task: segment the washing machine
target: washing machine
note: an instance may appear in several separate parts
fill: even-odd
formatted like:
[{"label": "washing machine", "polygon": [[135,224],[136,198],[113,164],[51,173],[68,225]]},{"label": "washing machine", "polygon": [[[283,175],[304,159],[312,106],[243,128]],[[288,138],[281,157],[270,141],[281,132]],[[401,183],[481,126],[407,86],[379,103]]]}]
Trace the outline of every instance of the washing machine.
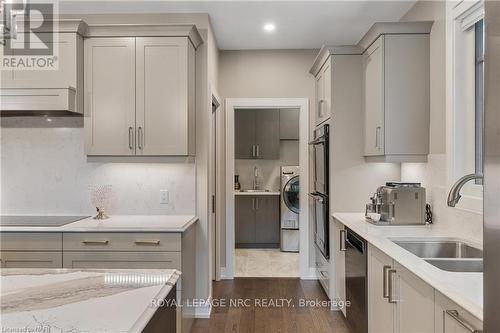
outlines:
[{"label": "washing machine", "polygon": [[281,191],[281,200],[280,204],[281,208],[280,235],[280,249],[284,252],[299,252],[299,195],[300,191],[299,174],[299,166],[281,166],[281,183],[280,187]]}]

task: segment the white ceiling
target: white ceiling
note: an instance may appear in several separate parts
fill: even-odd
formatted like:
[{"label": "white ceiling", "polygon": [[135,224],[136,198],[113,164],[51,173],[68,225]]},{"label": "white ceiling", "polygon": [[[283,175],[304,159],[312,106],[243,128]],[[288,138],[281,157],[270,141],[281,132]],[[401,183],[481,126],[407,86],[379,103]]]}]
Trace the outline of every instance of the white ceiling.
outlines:
[{"label": "white ceiling", "polygon": [[[188,1],[138,1],[101,1],[90,1],[60,2],[60,13],[79,13],[83,14],[96,13],[209,13],[219,48],[229,50],[258,49],[303,49],[320,48],[323,44],[338,45],[355,45],[374,22],[398,21],[413,5],[416,1],[412,0],[390,1],[361,0],[325,1]],[[271,33],[264,32],[262,26],[270,21],[276,25],[276,30]]]}]

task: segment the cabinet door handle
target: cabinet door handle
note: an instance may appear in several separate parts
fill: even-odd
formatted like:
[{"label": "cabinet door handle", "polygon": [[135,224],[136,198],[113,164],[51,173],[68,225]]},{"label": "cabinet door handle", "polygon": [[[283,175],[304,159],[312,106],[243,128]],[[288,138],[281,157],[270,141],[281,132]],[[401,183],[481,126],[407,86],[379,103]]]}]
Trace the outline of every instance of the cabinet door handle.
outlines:
[{"label": "cabinet door handle", "polygon": [[138,148],[142,150],[143,148],[143,130],[141,126],[139,126],[138,129]]},{"label": "cabinet door handle", "polygon": [[320,270],[320,273],[323,277],[324,278],[328,279],[328,273],[327,275],[326,271]]},{"label": "cabinet door handle", "polygon": [[259,157],[260,157],[260,145],[256,145],[256,156]]},{"label": "cabinet door handle", "polygon": [[255,198],[252,198],[252,209],[255,210]]},{"label": "cabinet door handle", "polygon": [[129,129],[129,149],[133,150],[133,135],[134,137],[133,131],[133,127],[130,126]]},{"label": "cabinet door handle", "polygon": [[158,245],[160,244],[160,240],[137,240],[133,242],[137,245]]},{"label": "cabinet door handle", "polygon": [[254,145],[252,145],[252,157],[256,157],[256,146]]},{"label": "cabinet door handle", "polygon": [[389,279],[388,277],[388,273],[391,268],[391,266],[387,265],[385,266],[383,266],[383,298],[389,298],[389,287],[388,283]]},{"label": "cabinet door handle", "polygon": [[346,237],[346,230],[340,230],[340,251],[346,251],[345,241]]},{"label": "cabinet door handle", "polygon": [[319,99],[318,104],[318,114],[320,118],[323,116],[323,109],[322,104],[323,106],[324,101],[323,99]]},{"label": "cabinet door handle", "polygon": [[393,297],[393,274],[397,273],[395,269],[389,269],[388,272],[388,302],[391,303],[397,303],[397,299],[396,301]]},{"label": "cabinet door handle", "polygon": [[259,210],[259,198],[255,198],[255,210]]},{"label": "cabinet door handle", "polygon": [[475,329],[472,325],[459,316],[459,314],[457,310],[446,310],[444,311],[443,312],[443,332],[446,332],[445,327],[445,316],[448,315],[459,323],[460,325],[471,333],[481,333],[484,331]]},{"label": "cabinet door handle", "polygon": [[381,135],[381,126],[377,126],[375,135],[376,133],[375,147],[378,149],[382,148],[380,144],[382,140]]},{"label": "cabinet door handle", "polygon": [[81,242],[85,245],[108,245],[109,241],[107,240],[85,240]]}]

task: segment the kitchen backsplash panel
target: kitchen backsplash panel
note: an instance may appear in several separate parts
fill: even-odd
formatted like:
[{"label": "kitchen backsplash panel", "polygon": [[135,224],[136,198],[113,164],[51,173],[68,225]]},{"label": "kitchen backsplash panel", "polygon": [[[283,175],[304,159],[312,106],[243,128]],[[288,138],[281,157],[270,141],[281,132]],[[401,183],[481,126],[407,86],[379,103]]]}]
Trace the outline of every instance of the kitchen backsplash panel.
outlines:
[{"label": "kitchen backsplash panel", "polygon": [[[195,164],[190,162],[158,163],[113,163],[93,162],[84,154],[83,145],[84,132],[80,124],[82,118],[54,118],[49,121],[43,118],[18,120],[4,118],[2,122],[1,137],[1,214],[26,215],[45,214],[94,214],[95,209],[90,202],[89,184],[112,184],[112,193],[110,214],[129,214],[133,215],[146,214],[195,214]],[[169,204],[160,204],[160,190],[169,190]],[[44,122],[52,124],[45,127]]]},{"label": "kitchen backsplash panel", "polygon": [[280,143],[280,160],[235,160],[235,174],[240,175],[239,180],[243,189],[247,189],[252,188],[253,184],[254,166],[257,166],[259,171],[259,175],[258,179],[261,189],[267,189],[273,191],[280,191],[280,167],[284,165],[289,165],[291,166],[299,164],[299,150],[298,141],[292,140],[282,140]]}]

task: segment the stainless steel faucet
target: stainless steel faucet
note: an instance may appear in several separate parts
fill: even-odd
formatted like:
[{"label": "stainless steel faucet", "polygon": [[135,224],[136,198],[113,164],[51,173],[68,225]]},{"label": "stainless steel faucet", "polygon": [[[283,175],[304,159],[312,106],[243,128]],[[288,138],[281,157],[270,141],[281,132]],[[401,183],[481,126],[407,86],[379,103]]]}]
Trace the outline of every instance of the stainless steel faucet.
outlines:
[{"label": "stainless steel faucet", "polygon": [[461,197],[460,192],[461,188],[469,181],[477,179],[483,179],[483,175],[481,174],[469,174],[460,178],[452,187],[448,195],[447,203],[449,207],[455,207],[455,206],[459,201]]},{"label": "stainless steel faucet", "polygon": [[254,166],[254,173],[253,186],[253,190],[258,190],[260,186],[260,184],[258,182],[258,170],[257,166]]}]

